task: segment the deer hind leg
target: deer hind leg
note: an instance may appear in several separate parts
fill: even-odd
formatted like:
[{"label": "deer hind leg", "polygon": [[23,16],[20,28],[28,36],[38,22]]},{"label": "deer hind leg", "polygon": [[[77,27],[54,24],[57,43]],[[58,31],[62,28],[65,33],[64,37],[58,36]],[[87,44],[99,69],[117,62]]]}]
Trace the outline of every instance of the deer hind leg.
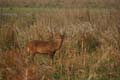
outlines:
[{"label": "deer hind leg", "polygon": [[33,63],[34,61],[35,54],[30,54],[29,57],[29,63]]}]

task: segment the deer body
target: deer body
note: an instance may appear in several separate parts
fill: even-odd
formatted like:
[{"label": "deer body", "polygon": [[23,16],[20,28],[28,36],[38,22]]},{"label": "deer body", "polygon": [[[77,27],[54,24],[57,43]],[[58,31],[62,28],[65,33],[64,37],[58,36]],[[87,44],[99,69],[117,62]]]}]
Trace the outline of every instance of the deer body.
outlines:
[{"label": "deer body", "polygon": [[63,36],[59,34],[56,34],[55,36],[55,40],[49,41],[48,41],[34,40],[28,43],[27,46],[27,51],[30,55],[34,55],[35,56],[37,54],[43,54],[48,55],[52,58],[53,58],[56,51],[59,50],[63,42]]}]

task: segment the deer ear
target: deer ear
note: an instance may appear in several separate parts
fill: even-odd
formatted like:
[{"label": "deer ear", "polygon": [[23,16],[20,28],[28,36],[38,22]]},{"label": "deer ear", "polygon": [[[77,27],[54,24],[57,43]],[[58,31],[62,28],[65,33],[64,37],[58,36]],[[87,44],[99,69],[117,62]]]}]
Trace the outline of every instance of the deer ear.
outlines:
[{"label": "deer ear", "polygon": [[66,28],[64,27],[60,29],[60,32],[63,37],[65,37],[66,32]]},{"label": "deer ear", "polygon": [[50,38],[53,38],[54,31],[52,27],[48,27],[48,33],[51,35]]}]

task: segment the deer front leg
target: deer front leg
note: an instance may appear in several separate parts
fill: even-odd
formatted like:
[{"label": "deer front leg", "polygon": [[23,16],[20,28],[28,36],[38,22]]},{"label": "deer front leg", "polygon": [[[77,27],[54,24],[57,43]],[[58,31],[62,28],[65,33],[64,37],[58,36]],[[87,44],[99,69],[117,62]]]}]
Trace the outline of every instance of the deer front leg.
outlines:
[{"label": "deer front leg", "polygon": [[54,56],[56,51],[52,52],[49,54],[49,55],[51,59],[54,59]]},{"label": "deer front leg", "polygon": [[53,52],[49,55],[52,60],[52,65],[54,63],[54,59],[55,51]]}]

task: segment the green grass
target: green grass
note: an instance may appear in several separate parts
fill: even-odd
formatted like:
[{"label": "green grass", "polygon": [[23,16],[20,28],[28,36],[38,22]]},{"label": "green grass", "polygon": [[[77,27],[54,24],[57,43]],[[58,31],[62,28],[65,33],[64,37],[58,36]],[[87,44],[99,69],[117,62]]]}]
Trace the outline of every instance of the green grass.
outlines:
[{"label": "green grass", "polygon": [[48,12],[54,11],[54,12],[58,10],[65,10],[63,9],[68,10],[83,10],[87,9],[95,11],[99,11],[110,10],[119,10],[119,9],[112,7],[114,8],[110,7],[112,8],[98,7],[90,7],[76,8],[66,8],[52,7],[44,7],[46,8],[42,7],[0,7],[0,13],[2,11],[4,13],[33,13],[43,11],[50,11]]}]

